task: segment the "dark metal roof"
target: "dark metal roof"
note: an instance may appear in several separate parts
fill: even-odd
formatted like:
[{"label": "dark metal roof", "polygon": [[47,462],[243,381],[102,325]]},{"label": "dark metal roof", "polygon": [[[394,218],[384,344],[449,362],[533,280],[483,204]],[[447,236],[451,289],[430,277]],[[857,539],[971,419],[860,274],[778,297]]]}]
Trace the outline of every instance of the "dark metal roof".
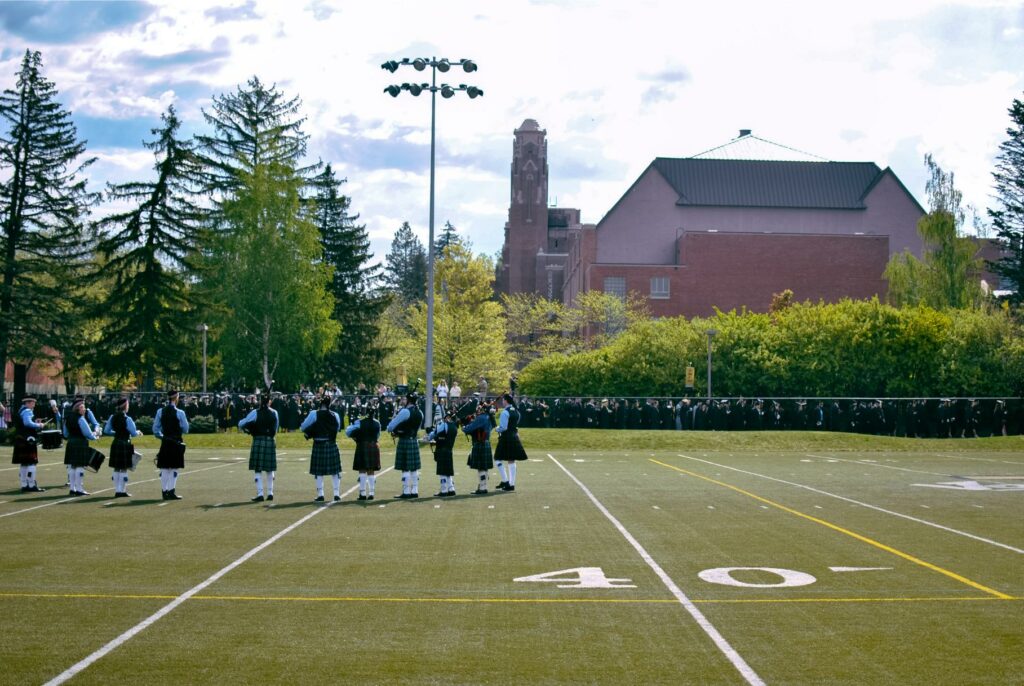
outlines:
[{"label": "dark metal roof", "polygon": [[672,186],[680,197],[676,204],[698,206],[760,207],[834,209],[864,209],[863,197],[883,171],[874,163],[782,161],[682,158],[656,158],[652,165]]}]

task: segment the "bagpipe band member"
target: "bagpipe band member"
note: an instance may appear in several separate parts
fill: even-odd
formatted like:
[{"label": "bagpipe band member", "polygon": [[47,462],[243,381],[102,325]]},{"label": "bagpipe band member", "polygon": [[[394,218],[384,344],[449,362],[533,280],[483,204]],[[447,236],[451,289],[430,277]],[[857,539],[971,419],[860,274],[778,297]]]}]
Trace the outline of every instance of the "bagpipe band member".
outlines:
[{"label": "bagpipe band member", "polygon": [[108,418],[103,431],[103,435],[114,436],[110,450],[109,465],[113,471],[112,478],[115,488],[114,498],[130,497],[126,490],[128,481],[128,471],[132,466],[133,457],[135,450],[131,439],[135,436],[141,436],[142,432],[138,430],[132,418],[128,414],[129,398],[124,396],[117,401],[114,413]]},{"label": "bagpipe band member", "polygon": [[433,431],[428,434],[425,440],[435,446],[433,455],[436,465],[436,473],[440,478],[440,490],[435,497],[448,497],[456,495],[454,480],[453,449],[458,435],[458,425],[455,420],[455,411],[451,408],[445,415],[442,421],[435,426]]},{"label": "bagpipe band member", "polygon": [[[271,398],[269,390],[260,396],[260,405],[238,423],[238,428],[253,436],[249,460],[249,470],[254,472],[254,479],[257,493],[252,502],[274,501],[274,484],[277,466],[276,453],[276,434],[280,427],[278,411],[270,407]],[[266,482],[266,499],[264,495],[264,477]]]},{"label": "bagpipe band member", "polygon": [[[528,459],[518,435],[518,427],[520,420],[520,414],[511,394],[504,394],[501,398],[502,409],[496,430],[499,435],[494,457],[503,481],[498,485],[497,489],[511,492],[515,490],[517,471],[517,461],[523,461]],[[506,477],[505,462],[508,463]]]},{"label": "bagpipe band member", "polygon": [[378,442],[381,431],[381,425],[376,419],[376,410],[372,407],[366,407],[362,416],[356,419],[346,430],[346,435],[355,441],[356,445],[353,461],[353,470],[359,472],[359,493],[358,500],[374,501],[375,491],[376,472],[381,469],[380,451]]},{"label": "bagpipe band member", "polygon": [[21,488],[21,492],[45,492],[37,484],[36,478],[38,459],[38,431],[42,429],[44,425],[35,421],[34,412],[36,399],[31,397],[25,397],[18,412],[12,417],[16,432],[12,460],[12,464],[20,465],[19,475]]},{"label": "bagpipe band member", "polygon": [[97,439],[98,431],[94,433],[87,420],[84,400],[77,400],[67,414],[64,425],[64,435],[67,440],[64,462],[67,468],[70,492],[70,496],[83,496],[90,495],[84,489],[84,478],[85,468],[90,462],[95,451],[88,443]]},{"label": "bagpipe band member", "polygon": [[418,485],[421,462],[417,434],[422,424],[423,415],[417,406],[417,394],[409,393],[403,400],[403,406],[387,426],[387,431],[398,438],[395,457],[395,469],[402,474],[403,489],[402,494],[394,497],[402,499],[418,498]]},{"label": "bagpipe band member", "polygon": [[341,469],[340,454],[337,444],[337,435],[341,427],[341,421],[339,415],[330,409],[332,401],[331,396],[325,395],[320,400],[319,409],[311,411],[300,427],[306,437],[313,439],[309,472],[315,479],[317,495],[313,502],[324,502],[323,477],[330,474],[333,481],[333,502],[340,501]]},{"label": "bagpipe band member", "polygon": [[483,495],[488,493],[488,471],[494,467],[491,445],[489,439],[490,433],[493,427],[489,404],[481,403],[477,408],[478,414],[461,430],[472,438],[472,448],[466,464],[472,469],[476,469],[478,473],[478,489],[472,493],[476,495]]},{"label": "bagpipe band member", "polygon": [[176,483],[180,470],[184,468],[184,457],[186,448],[182,437],[189,432],[189,426],[185,412],[177,407],[178,393],[175,389],[167,392],[168,403],[157,412],[154,419],[153,430],[155,437],[162,439],[157,458],[157,466],[159,470],[164,500],[178,500],[183,499],[176,494]]}]

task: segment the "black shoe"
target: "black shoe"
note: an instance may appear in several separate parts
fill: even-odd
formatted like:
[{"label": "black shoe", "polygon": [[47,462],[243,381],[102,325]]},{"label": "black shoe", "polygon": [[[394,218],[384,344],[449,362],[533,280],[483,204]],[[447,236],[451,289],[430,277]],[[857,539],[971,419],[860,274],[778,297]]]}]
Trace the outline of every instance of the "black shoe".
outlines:
[{"label": "black shoe", "polygon": [[31,492],[41,493],[46,491],[46,489],[38,487],[38,485],[34,485],[36,486],[32,486],[28,487],[28,491]]},{"label": "black shoe", "polygon": [[407,499],[411,497],[411,494],[404,493],[394,496],[395,499]]},{"label": "black shoe", "polygon": [[264,500],[264,496],[262,495],[257,495],[251,499],[251,502],[263,502]]},{"label": "black shoe", "polygon": [[131,497],[131,495],[126,492],[115,492],[114,496],[112,497],[117,498]]},{"label": "black shoe", "polygon": [[183,499],[182,497],[177,495],[175,489],[171,489],[173,490],[168,491],[167,498],[169,500],[179,500]]},{"label": "black shoe", "polygon": [[24,493],[30,492],[32,491],[31,487],[27,486],[22,486],[21,488],[21,492]]},{"label": "black shoe", "polygon": [[438,497],[442,498],[448,496],[448,492],[439,492],[434,494],[434,497]]},{"label": "black shoe", "polygon": [[370,495],[366,497],[367,501],[372,501],[375,499],[374,495]]},{"label": "black shoe", "polygon": [[164,500],[168,500],[168,491],[162,491],[162,499]]},{"label": "black shoe", "polygon": [[324,496],[320,495],[314,499],[314,502],[324,502]]},{"label": "black shoe", "polygon": [[408,496],[412,499],[415,499],[419,497],[419,494],[417,493],[412,493]]},{"label": "black shoe", "polygon": [[496,488],[496,490],[506,490],[509,486],[509,482],[505,481],[501,481]]},{"label": "black shoe", "polygon": [[339,502],[341,501],[341,497],[338,495],[334,495],[333,498],[333,502]]},{"label": "black shoe", "polygon": [[266,501],[273,501],[274,499],[274,495],[272,494],[270,494],[266,496]]},{"label": "black shoe", "polygon": [[471,494],[476,495],[485,495],[489,492],[485,489],[481,489],[479,488],[476,490]]},{"label": "black shoe", "polygon": [[357,500],[362,501],[366,500],[367,498],[367,496],[360,494],[357,498]]},{"label": "black shoe", "polygon": [[514,485],[510,485],[503,489],[507,492],[513,492],[515,491],[515,487]]},{"label": "black shoe", "polygon": [[452,497],[456,496],[456,492],[453,490],[446,493],[447,497]]},{"label": "black shoe", "polygon": [[69,497],[76,497],[82,494],[79,493],[79,492],[72,490],[70,491],[69,492]]}]

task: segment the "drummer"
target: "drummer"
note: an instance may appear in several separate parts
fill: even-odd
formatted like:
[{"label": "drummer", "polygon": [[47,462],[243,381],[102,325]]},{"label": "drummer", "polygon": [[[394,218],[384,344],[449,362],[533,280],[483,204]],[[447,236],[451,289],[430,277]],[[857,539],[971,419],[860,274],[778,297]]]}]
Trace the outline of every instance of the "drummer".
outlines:
[{"label": "drummer", "polygon": [[68,440],[65,453],[64,463],[67,467],[70,492],[71,496],[83,496],[90,495],[84,489],[83,484],[85,469],[95,451],[89,446],[89,442],[98,439],[99,432],[94,433],[90,427],[86,418],[86,408],[83,400],[77,400],[73,405],[64,422],[64,435]]},{"label": "drummer", "polygon": [[132,497],[126,490],[128,479],[128,470],[132,468],[133,456],[135,452],[131,439],[135,436],[143,436],[142,432],[138,430],[132,418],[127,414],[128,410],[129,400],[127,396],[123,396],[117,401],[114,413],[108,418],[102,435],[114,436],[110,451],[109,464],[113,472],[112,478],[115,488],[114,498]]},{"label": "drummer", "polygon": [[21,408],[13,418],[16,431],[12,463],[20,465],[20,474],[21,492],[42,492],[46,491],[38,486],[36,480],[36,472],[38,461],[37,445],[38,431],[43,428],[43,424],[36,423],[34,416],[36,398],[27,397],[22,400]]}]

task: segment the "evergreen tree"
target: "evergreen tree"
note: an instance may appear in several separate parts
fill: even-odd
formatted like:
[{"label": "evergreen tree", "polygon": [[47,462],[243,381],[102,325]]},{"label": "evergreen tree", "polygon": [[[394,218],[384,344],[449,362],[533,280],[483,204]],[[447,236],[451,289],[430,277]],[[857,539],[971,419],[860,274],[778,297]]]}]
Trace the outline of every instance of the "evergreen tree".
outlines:
[{"label": "evergreen tree", "polygon": [[79,139],[69,114],[57,101],[56,87],[42,75],[42,60],[39,52],[26,51],[19,70],[15,89],[5,89],[0,98],[0,120],[5,130],[0,132],[0,249],[2,276],[0,287],[0,371],[10,359],[28,360],[37,357],[46,345],[59,351],[83,311],[75,299],[91,241],[84,228],[89,206],[96,200],[79,174],[94,160],[82,158],[87,144]]},{"label": "evergreen tree", "polygon": [[1004,257],[997,261],[989,263],[990,269],[1003,278],[1011,292],[1006,298],[1012,303],[1018,305],[1024,302],[1024,101],[1015,98],[1009,112],[1012,124],[1006,131],[1008,138],[1001,144],[996,166],[993,176],[995,180],[996,199],[1001,209],[988,209]]},{"label": "evergreen tree", "polygon": [[385,283],[389,290],[402,302],[408,304],[424,300],[426,293],[427,267],[427,254],[422,244],[414,234],[408,222],[404,222],[393,239],[390,251],[386,257],[385,274]]},{"label": "evergreen tree", "polygon": [[324,377],[344,387],[353,386],[362,380],[368,383],[381,379],[382,352],[377,345],[380,318],[391,299],[378,288],[381,265],[370,265],[370,242],[364,225],[356,224],[359,215],[349,215],[350,199],[339,192],[344,179],[338,179],[329,163],[313,180],[313,222],[319,230],[324,262],[334,269],[328,289],[334,299],[333,319],[342,325],[341,333],[335,346],[325,359]]},{"label": "evergreen tree", "polygon": [[435,243],[435,256],[439,259],[445,255],[447,249],[454,244],[462,244],[462,239],[457,233],[457,229],[448,220],[440,236]]},{"label": "evergreen tree", "polygon": [[184,354],[186,341],[194,338],[197,319],[188,280],[196,254],[201,208],[195,204],[195,190],[199,182],[199,170],[191,143],[178,138],[180,122],[172,105],[162,117],[163,126],[152,130],[156,140],[143,143],[156,157],[156,180],[149,182],[134,182],[108,186],[107,195],[109,201],[131,205],[128,210],[110,215],[98,224],[106,232],[98,246],[98,253],[105,262],[100,277],[109,283],[110,292],[102,303],[100,317],[104,322],[103,345],[98,357],[99,367],[113,375],[134,372],[136,382],[152,389],[156,374],[180,378],[184,371],[194,369],[194,361]]}]

